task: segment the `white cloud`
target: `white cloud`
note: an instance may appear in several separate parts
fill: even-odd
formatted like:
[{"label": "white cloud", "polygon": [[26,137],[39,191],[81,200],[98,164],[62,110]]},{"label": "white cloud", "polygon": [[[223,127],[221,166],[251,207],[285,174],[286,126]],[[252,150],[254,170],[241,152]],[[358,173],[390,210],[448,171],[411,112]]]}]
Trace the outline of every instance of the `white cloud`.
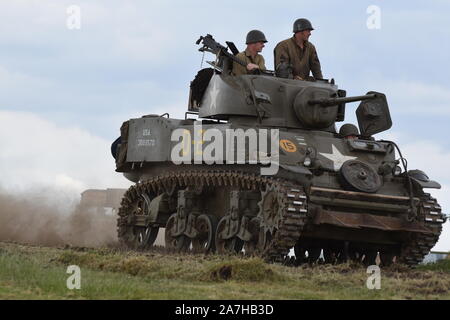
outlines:
[{"label": "white cloud", "polygon": [[[75,3],[69,0],[54,1],[36,0],[20,0],[16,1],[1,1],[0,6],[0,28],[4,31],[0,36],[1,42],[8,45],[8,49],[17,52],[21,55],[36,54],[33,60],[48,59],[45,63],[60,64],[67,62],[78,65],[82,60],[85,64],[96,59],[97,64],[106,63],[111,66],[124,59],[128,61],[136,61],[156,66],[171,59],[170,52],[176,49],[178,45],[171,36],[174,32],[172,23],[160,13],[160,9],[165,5],[156,3],[138,5],[125,2],[109,1],[108,3],[80,0]],[[80,7],[81,28],[76,30],[70,30],[67,26],[69,15],[66,10],[71,4]],[[54,60],[48,58],[52,55],[56,55],[60,59]]]},{"label": "white cloud", "polygon": [[422,114],[440,116],[438,115],[450,116],[450,88],[444,86],[422,82],[411,80],[384,80],[380,82],[385,89],[389,104],[393,110],[408,114]]},{"label": "white cloud", "polygon": [[0,89],[2,93],[7,93],[12,94],[10,92],[18,94],[19,92],[19,88],[32,88],[36,90],[48,90],[51,86],[51,82],[46,79],[33,76],[21,72],[15,71],[10,71],[7,67],[0,65]]},{"label": "white cloud", "polygon": [[54,186],[78,192],[88,188],[126,187],[130,185],[126,179],[119,173],[115,172],[114,160],[111,155],[110,148],[111,142],[95,136],[88,132],[75,127],[65,128],[60,127],[32,113],[5,111],[0,111],[0,135],[2,139],[0,158],[0,174],[2,178],[1,185],[7,190],[24,190],[31,186],[40,187]]},{"label": "white cloud", "polygon": [[404,136],[400,136],[399,143],[398,143],[403,155],[408,161],[408,169],[420,169],[426,172],[430,177],[432,179],[439,181],[442,183],[450,183],[450,170],[448,166],[450,162],[450,151],[444,148],[444,147],[433,141],[422,140],[412,141]]}]

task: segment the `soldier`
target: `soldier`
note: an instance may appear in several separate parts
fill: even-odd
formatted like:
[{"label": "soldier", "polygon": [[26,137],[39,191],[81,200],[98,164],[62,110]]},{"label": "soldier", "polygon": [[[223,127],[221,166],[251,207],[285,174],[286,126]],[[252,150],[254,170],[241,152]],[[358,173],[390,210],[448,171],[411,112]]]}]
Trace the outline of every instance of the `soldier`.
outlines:
[{"label": "soldier", "polygon": [[311,70],[315,79],[321,79],[323,78],[319,59],[314,45],[308,41],[312,30],[315,30],[307,19],[302,18],[295,21],[293,27],[294,36],[278,43],[274,50],[275,68],[277,68],[282,61],[292,65],[293,70],[293,75],[295,79],[304,80],[308,79]]},{"label": "soldier", "polygon": [[246,50],[236,55],[236,57],[246,63],[248,65],[245,67],[235,62],[233,64],[232,75],[238,76],[244,74],[248,74],[252,73],[255,69],[266,70],[265,63],[263,56],[259,54],[264,47],[267,41],[265,37],[264,33],[258,30],[253,30],[247,33],[246,42],[247,46]]},{"label": "soldier", "polygon": [[357,127],[355,125],[347,123],[347,124],[342,125],[339,131],[339,136],[340,136],[346,139],[353,139],[351,140],[357,139],[359,135],[359,131]]}]

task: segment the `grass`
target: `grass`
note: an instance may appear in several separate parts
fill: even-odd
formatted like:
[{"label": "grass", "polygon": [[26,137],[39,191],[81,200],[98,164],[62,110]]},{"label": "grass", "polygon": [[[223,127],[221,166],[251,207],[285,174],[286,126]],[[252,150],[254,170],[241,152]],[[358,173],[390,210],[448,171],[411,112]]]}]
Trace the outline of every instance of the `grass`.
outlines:
[{"label": "grass", "polygon": [[[140,252],[122,251],[117,249],[53,248],[21,245],[12,243],[0,243],[0,299],[169,299],[173,300],[206,299],[279,299],[287,300],[308,299],[450,299],[450,261],[442,261],[433,265],[421,266],[413,270],[398,266],[381,270],[381,290],[370,290],[365,286],[369,275],[364,267],[355,264],[304,266],[295,268],[266,263],[258,258],[241,258],[233,256],[164,254],[159,250]],[[69,276],[66,272],[68,265],[78,265],[81,270],[81,290],[69,290],[65,284]]]},{"label": "grass", "polygon": [[418,266],[417,270],[426,270],[435,271],[439,272],[450,273],[450,259],[446,259],[448,260],[441,260],[435,263],[432,263]]}]

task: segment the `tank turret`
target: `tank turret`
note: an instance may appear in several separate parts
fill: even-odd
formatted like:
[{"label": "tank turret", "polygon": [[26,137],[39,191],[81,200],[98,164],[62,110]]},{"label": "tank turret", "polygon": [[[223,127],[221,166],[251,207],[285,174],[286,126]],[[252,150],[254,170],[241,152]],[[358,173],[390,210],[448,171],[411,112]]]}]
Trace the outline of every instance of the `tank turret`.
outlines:
[{"label": "tank turret", "polygon": [[[260,75],[246,75],[238,77],[231,76],[229,72],[231,63],[242,63],[223,46],[216,42],[211,35],[201,38],[196,42],[203,44],[199,51],[208,51],[218,55],[217,63],[211,63],[216,71],[216,75],[211,68],[209,72],[201,71],[191,85],[191,96],[196,100],[190,99],[190,111],[198,111],[201,118],[228,120],[237,117],[246,117],[246,123],[254,122],[259,124],[297,128],[333,131],[335,122],[343,121],[345,114],[345,104],[351,102],[362,101],[357,110],[358,121],[362,136],[369,136],[389,129],[392,125],[386,98],[384,94],[377,92],[368,92],[365,96],[346,97],[346,91],[338,89],[333,80],[302,81],[284,78],[274,77],[275,73],[270,71]],[[205,81],[210,84],[205,87]]]}]

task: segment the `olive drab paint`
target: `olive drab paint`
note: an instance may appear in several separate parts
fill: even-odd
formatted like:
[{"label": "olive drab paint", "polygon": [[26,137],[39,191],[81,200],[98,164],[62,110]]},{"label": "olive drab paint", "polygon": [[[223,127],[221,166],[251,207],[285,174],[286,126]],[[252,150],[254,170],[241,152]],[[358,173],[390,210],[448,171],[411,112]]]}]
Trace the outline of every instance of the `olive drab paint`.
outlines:
[{"label": "olive drab paint", "polygon": [[[439,183],[431,180],[422,170],[408,170],[399,160],[400,150],[394,142],[374,139],[373,135],[388,130],[392,125],[387,99],[383,92],[369,91],[365,95],[350,97],[331,80],[306,81],[277,77],[273,71],[252,75],[233,76],[230,72],[234,61],[233,55],[209,35],[199,39],[200,50],[215,53],[217,57],[212,69],[200,71],[191,83],[189,104],[185,119],[174,119],[167,115],[147,115],[127,121],[122,125],[120,143],[114,142],[117,170],[136,183],[125,193],[119,213],[118,226],[119,239],[132,248],[146,248],[152,245],[159,228],[165,228],[166,246],[175,250],[225,253],[242,251],[261,255],[270,261],[285,261],[290,249],[294,247],[296,263],[315,262],[322,254],[326,262],[359,259],[372,266],[378,256],[384,266],[398,260],[412,266],[419,263],[438,240],[446,218],[437,202],[423,188],[440,188]],[[346,125],[339,135],[335,124],[344,121],[347,112],[356,112],[359,127]],[[192,113],[198,115],[198,119],[189,118]]]}]

